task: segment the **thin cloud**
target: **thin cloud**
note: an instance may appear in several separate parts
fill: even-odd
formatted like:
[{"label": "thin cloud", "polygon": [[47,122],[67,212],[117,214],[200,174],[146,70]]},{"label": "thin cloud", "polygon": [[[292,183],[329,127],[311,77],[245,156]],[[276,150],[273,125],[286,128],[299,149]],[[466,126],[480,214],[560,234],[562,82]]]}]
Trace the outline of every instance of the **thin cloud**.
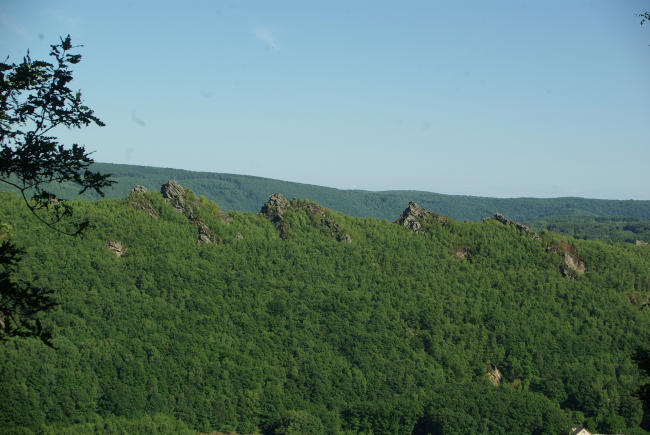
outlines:
[{"label": "thin cloud", "polygon": [[267,44],[267,48],[273,49],[275,51],[279,51],[280,47],[276,44],[271,30],[267,28],[257,27],[254,32],[256,37]]},{"label": "thin cloud", "polygon": [[27,36],[28,32],[23,28],[16,25],[15,22],[16,20],[9,16],[10,15],[0,13],[0,22],[4,28],[9,29],[15,33],[23,36]]},{"label": "thin cloud", "polygon": [[69,11],[58,10],[54,9],[46,9],[43,13],[51,19],[66,27],[68,29],[72,29],[73,33],[78,33],[78,23],[76,19],[72,17]]}]

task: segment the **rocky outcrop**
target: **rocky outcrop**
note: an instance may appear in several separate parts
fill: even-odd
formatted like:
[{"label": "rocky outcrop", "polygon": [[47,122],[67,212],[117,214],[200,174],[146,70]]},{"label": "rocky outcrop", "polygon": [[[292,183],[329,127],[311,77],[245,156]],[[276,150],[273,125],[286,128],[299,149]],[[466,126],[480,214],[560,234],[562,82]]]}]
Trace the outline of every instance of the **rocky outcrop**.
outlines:
[{"label": "rocky outcrop", "polygon": [[650,244],[641,240],[636,240],[636,245],[639,246],[649,245]]},{"label": "rocky outcrop", "polygon": [[587,269],[585,261],[580,258],[576,246],[572,246],[567,242],[560,242],[546,249],[547,252],[554,253],[562,256],[562,263],[560,266],[560,271],[564,277],[574,281],[579,279],[581,275],[585,273]]},{"label": "rocky outcrop", "polygon": [[[172,205],[178,211],[185,215],[191,223],[197,226],[199,235],[197,244],[201,245],[218,243],[219,238],[214,235],[206,224],[201,221],[196,215],[200,206],[199,200],[191,190],[183,188],[180,184],[173,180],[171,180],[161,186],[161,193],[166,202]],[[227,224],[230,224],[230,219],[226,214],[219,212],[218,219]]]},{"label": "rocky outcrop", "polygon": [[130,193],[132,194],[135,193],[145,193],[148,191],[147,188],[141,185],[136,185],[136,186],[132,188]]},{"label": "rocky outcrop", "polygon": [[336,237],[337,241],[342,241],[348,243],[352,243],[352,239],[348,233],[337,223],[328,216],[326,209],[319,205],[305,200],[298,200],[295,198],[290,202],[280,194],[276,193],[271,196],[268,202],[263,205],[261,212],[263,214],[278,226],[280,233],[280,237],[284,240],[288,240],[290,236],[289,228],[284,219],[284,213],[291,208],[305,211],[312,222],[318,226],[327,229],[331,236]]},{"label": "rocky outcrop", "polygon": [[457,247],[453,249],[452,257],[457,260],[463,260],[468,258],[469,254],[466,250],[460,247]]},{"label": "rocky outcrop", "polygon": [[269,201],[262,206],[261,212],[265,215],[272,221],[276,223],[284,222],[284,212],[290,208],[291,208],[291,203],[279,193],[271,194]]},{"label": "rocky outcrop", "polygon": [[238,232],[235,237],[235,239],[239,240],[243,240],[244,238],[244,236],[240,233]]},{"label": "rocky outcrop", "polygon": [[171,180],[161,186],[161,193],[166,202],[171,204],[175,209],[193,219],[194,210],[198,205],[198,199],[194,193],[188,202],[185,197],[186,192],[184,188],[174,180]]},{"label": "rocky outcrop", "polygon": [[501,372],[500,372],[496,366],[490,365],[488,366],[487,367],[487,372],[485,377],[491,381],[495,386],[499,385],[503,377]]},{"label": "rocky outcrop", "polygon": [[138,185],[131,189],[132,200],[127,203],[132,206],[137,210],[145,212],[151,217],[159,221],[160,217],[159,212],[155,209],[153,207],[149,200],[142,195],[147,192],[147,189],[142,186]]},{"label": "rocky outcrop", "polygon": [[121,242],[117,241],[107,241],[107,244],[112,251],[118,256],[116,257],[121,257],[127,250],[126,246],[124,246]]},{"label": "rocky outcrop", "polygon": [[210,244],[215,243],[215,237],[207,226],[202,222],[198,221],[194,223],[198,226],[199,237],[196,243],[200,245],[206,244]]},{"label": "rocky outcrop", "polygon": [[426,229],[423,228],[421,221],[426,221],[432,219],[438,220],[443,226],[447,225],[446,221],[438,214],[419,207],[416,203],[411,201],[407,206],[407,207],[402,214],[394,223],[403,226],[414,233],[426,233]]},{"label": "rocky outcrop", "polygon": [[577,272],[584,274],[586,271],[586,265],[584,261],[579,258],[576,254],[572,254],[568,252],[563,253],[564,260],[562,265],[560,269],[563,275],[564,276],[574,280],[579,276],[575,273]]},{"label": "rocky outcrop", "polygon": [[540,238],[538,234],[534,232],[528,227],[515,221],[509,220],[499,213],[497,213],[494,217],[483,219],[484,222],[490,220],[496,220],[500,222],[505,225],[509,225],[513,226],[517,229],[526,233],[532,235],[533,239],[538,239]]},{"label": "rocky outcrop", "polygon": [[336,237],[337,241],[343,241],[347,243],[352,243],[352,239],[349,234],[342,229],[338,224],[330,219],[324,218],[321,222],[330,229],[330,235]]}]

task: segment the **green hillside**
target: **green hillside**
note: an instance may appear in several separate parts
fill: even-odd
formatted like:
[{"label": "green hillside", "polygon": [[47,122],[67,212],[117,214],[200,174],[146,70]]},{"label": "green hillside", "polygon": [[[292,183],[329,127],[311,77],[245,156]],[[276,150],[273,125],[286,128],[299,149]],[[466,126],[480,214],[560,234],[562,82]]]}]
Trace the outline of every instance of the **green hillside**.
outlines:
[{"label": "green hillside", "polygon": [[[358,217],[372,217],[394,221],[409,201],[414,201],[423,207],[460,221],[468,220],[477,222],[484,218],[500,213],[512,220],[523,222],[556,215],[607,216],[628,216],[650,220],[650,201],[624,201],[575,198],[558,198],[548,199],[526,198],[506,199],[448,195],[417,191],[397,191],[375,192],[352,190],[343,190],[248,176],[126,165],[95,163],[91,170],[114,174],[114,180],[118,182],[114,188],[106,190],[107,198],[124,198],[134,185],[142,185],[151,190],[158,190],[161,184],[170,180],[174,180],[217,203],[225,210],[244,211],[256,213],[272,193],[280,193],[289,200],[293,197],[312,200],[324,206],[348,215]],[[67,188],[56,192],[63,197],[74,198],[78,191],[73,188]],[[82,199],[99,199],[88,193]]]},{"label": "green hillside", "polygon": [[552,216],[527,222],[528,225],[535,230],[540,231],[544,229],[577,238],[588,240],[597,240],[634,243],[638,241],[650,243],[650,220],[643,220],[632,217],[619,217],[565,216]]},{"label": "green hillside", "polygon": [[[578,423],[600,433],[646,434],[641,403],[631,395],[643,381],[629,356],[650,337],[650,311],[639,309],[650,293],[650,247],[579,240],[544,231],[537,236],[496,220],[464,223],[412,207],[399,223],[349,216],[304,200],[285,202],[278,196],[259,213],[261,201],[252,212],[224,212],[207,198],[196,199],[191,191],[165,200],[151,180],[156,170],[148,178],[121,176],[121,187],[143,184],[155,191],[93,202],[75,200],[76,214],[91,219],[92,227],[83,238],[63,237],[37,223],[16,196],[0,191],[0,220],[13,226],[12,240],[26,249],[19,277],[55,291],[60,305],[43,317],[54,332],[56,351],[33,339],[10,341],[0,353],[0,433],[181,433],[213,431],[274,434],[560,434]],[[268,182],[270,192],[283,191],[268,180],[214,174],[214,178],[193,180],[208,186],[230,186],[240,180],[242,191]],[[155,176],[176,179],[186,187],[195,185],[180,172]],[[346,195],[368,198],[381,194],[342,191]],[[408,204],[405,200],[391,219],[395,220]]]}]

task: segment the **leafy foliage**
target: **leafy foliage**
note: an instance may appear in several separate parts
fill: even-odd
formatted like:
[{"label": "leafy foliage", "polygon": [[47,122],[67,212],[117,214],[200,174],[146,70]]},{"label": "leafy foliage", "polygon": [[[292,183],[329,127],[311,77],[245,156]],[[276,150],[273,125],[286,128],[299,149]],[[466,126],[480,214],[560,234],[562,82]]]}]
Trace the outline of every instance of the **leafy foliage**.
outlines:
[{"label": "leafy foliage", "polygon": [[[52,227],[72,216],[72,209],[64,202],[59,202],[54,194],[43,189],[43,185],[51,183],[67,183],[80,186],[80,195],[90,189],[103,196],[102,189],[111,185],[110,174],[105,175],[87,170],[93,161],[83,147],[73,143],[71,149],[59,144],[55,137],[45,135],[56,127],[79,128],[93,124],[105,126],[81,100],[81,91],[74,92],[67,86],[73,79],[69,65],[80,63],[81,55],[68,53],[73,47],[69,36],[58,45],[52,45],[50,55],[56,59],[56,65],[41,61],[33,61],[28,52],[21,64],[0,63],[0,181],[20,191],[28,206],[35,216]],[[75,224],[77,234],[87,226],[88,222]],[[32,204],[27,200],[26,191],[33,191]],[[53,213],[38,213],[39,210],[53,211]]]},{"label": "leafy foliage", "polygon": [[24,251],[5,239],[11,228],[7,225],[0,222],[3,232],[0,236],[0,291],[0,343],[12,337],[40,337],[47,345],[51,345],[51,334],[43,330],[42,322],[36,315],[53,307],[57,304],[50,298],[51,292],[35,288],[29,283],[13,281],[13,276]]},{"label": "leafy foliage", "polygon": [[[73,47],[69,36],[58,45],[52,45],[50,55],[56,59],[56,65],[41,61],[32,61],[28,52],[20,65],[0,63],[0,182],[18,190],[32,215],[50,228],[65,234],[78,235],[89,225],[89,221],[75,222],[71,221],[73,209],[68,202],[58,200],[54,194],[44,189],[44,185],[52,183],[74,185],[81,188],[80,195],[92,188],[97,195],[103,195],[102,189],[113,184],[109,175],[91,172],[87,169],[93,162],[83,147],[73,144],[71,149],[57,143],[56,137],[45,135],[56,127],[79,128],[92,124],[104,125],[82,101],[80,90],[75,95],[67,85],[73,80],[69,66],[79,63],[81,55],[68,53]],[[43,330],[39,314],[53,307],[55,303],[50,297],[52,292],[34,287],[31,283],[14,279],[15,271],[23,252],[5,238],[5,232],[0,243],[0,343],[10,338],[36,336],[49,345],[52,334]],[[34,193],[30,201],[27,196],[28,191]]]},{"label": "leafy foliage", "polygon": [[[53,289],[59,303],[43,321],[52,331],[56,351],[35,340],[10,341],[0,354],[0,426],[7,428],[90,424],[98,418],[130,421],[161,413],[182,422],[195,432],[290,433],[301,430],[332,434],[371,434],[562,433],[570,422],[603,431],[624,422],[627,433],[644,433],[642,403],[631,395],[643,381],[631,356],[650,334],[649,311],[640,309],[650,293],[650,251],[647,246],[577,240],[543,230],[540,240],[497,221],[460,223],[448,218],[423,222],[427,234],[415,234],[387,221],[328,212],[328,217],[351,236],[353,243],[340,242],[299,207],[290,207],[283,216],[292,239],[283,241],[275,224],[261,214],[230,212],[225,220],[219,207],[202,198],[194,217],[207,225],[219,243],[197,245],[199,228],[155,191],[95,202],[74,201],[75,211],[96,225],[83,239],[61,236],[25,217],[30,213],[15,195],[0,192],[0,219],[13,225],[13,240],[25,253],[17,272],[37,287]],[[585,263],[586,269],[575,281],[562,276],[566,258],[552,247],[561,246]],[[488,365],[497,367],[504,377],[497,388],[486,379]],[[119,258],[106,244],[117,240],[128,249]],[[132,204],[139,201],[156,209],[152,215]]]}]

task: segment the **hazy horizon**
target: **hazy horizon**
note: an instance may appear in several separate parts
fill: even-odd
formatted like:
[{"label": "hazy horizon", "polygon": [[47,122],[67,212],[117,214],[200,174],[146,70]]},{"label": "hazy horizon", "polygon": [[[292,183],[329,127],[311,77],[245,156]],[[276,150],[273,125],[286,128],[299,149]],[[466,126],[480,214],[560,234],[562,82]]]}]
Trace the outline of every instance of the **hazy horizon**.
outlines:
[{"label": "hazy horizon", "polygon": [[[200,173],[213,173],[226,175],[243,176],[273,180],[276,181],[308,185],[339,190],[357,191],[377,193],[388,192],[417,192],[432,193],[453,196],[462,196],[482,198],[509,199],[547,199],[570,198],[595,199],[600,200],[620,200],[614,199],[591,197],[577,196],[566,195],[568,196],[551,196],[545,197],[523,196],[513,196],[509,197],[489,196],[464,194],[444,193],[430,190],[408,189],[394,189],[378,190],[342,188],[318,185],[319,184],[297,182],[295,181],[276,178],[266,177],[250,174],[240,174],[225,172],[203,171],[198,171],[187,169],[168,167],[163,167],[144,165],[136,165],[129,163],[95,162],[101,164],[112,164],[127,165],[137,167],[143,167],[159,169],[178,170]],[[619,199],[622,201],[636,199]],[[648,201],[646,200],[637,200],[640,201]]]}]

